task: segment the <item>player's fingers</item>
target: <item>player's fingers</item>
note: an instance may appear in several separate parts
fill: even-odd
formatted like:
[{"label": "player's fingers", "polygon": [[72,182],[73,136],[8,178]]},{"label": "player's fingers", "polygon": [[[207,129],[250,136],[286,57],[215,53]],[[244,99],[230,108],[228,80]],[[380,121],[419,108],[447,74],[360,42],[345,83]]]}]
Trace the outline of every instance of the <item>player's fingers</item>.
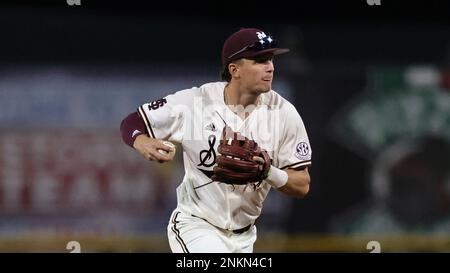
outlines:
[{"label": "player's fingers", "polygon": [[258,156],[254,156],[253,159],[253,160],[259,164],[259,170],[262,171],[263,169],[263,165],[265,162],[263,158]]},{"label": "player's fingers", "polygon": [[138,150],[141,155],[148,160],[151,161],[158,160],[148,151],[150,150],[147,149],[143,150]]},{"label": "player's fingers", "polygon": [[265,162],[263,158],[258,156],[254,156],[253,159],[255,161],[260,164],[264,164]]},{"label": "player's fingers", "polygon": [[162,150],[168,153],[173,152],[176,150],[176,146],[170,142],[168,141],[158,141],[155,145],[156,150]]},{"label": "player's fingers", "polygon": [[154,151],[152,148],[152,155],[161,163],[168,161],[173,160],[175,153],[176,149],[175,145],[168,141],[159,140],[157,143],[156,141],[154,147],[153,145]]},{"label": "player's fingers", "polygon": [[165,151],[161,149],[158,150],[154,151],[152,151],[151,155],[158,161],[160,162],[161,161],[163,162],[172,160],[174,155],[169,152]]},{"label": "player's fingers", "polygon": [[148,153],[146,156],[147,159],[151,161],[156,161],[159,160],[152,155],[153,154]]},{"label": "player's fingers", "polygon": [[150,139],[140,145],[137,145],[136,149],[148,160],[153,161],[157,161],[161,163],[172,160],[175,154],[175,145],[168,141],[159,140],[155,139]]}]

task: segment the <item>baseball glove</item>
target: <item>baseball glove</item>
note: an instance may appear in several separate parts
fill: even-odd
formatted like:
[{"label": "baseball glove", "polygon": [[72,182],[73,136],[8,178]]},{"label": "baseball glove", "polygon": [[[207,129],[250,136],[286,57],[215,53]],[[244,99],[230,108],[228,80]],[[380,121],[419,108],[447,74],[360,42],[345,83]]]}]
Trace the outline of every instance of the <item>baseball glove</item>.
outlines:
[{"label": "baseball glove", "polygon": [[[237,132],[234,132],[229,126],[225,126],[222,135],[218,149],[219,156],[217,157],[216,164],[217,164],[213,169],[213,173],[212,180],[229,184],[242,185],[249,183],[261,182],[267,178],[271,163],[270,157],[266,151],[260,148],[254,140],[251,140]],[[256,156],[262,159],[259,163],[252,158]]]}]

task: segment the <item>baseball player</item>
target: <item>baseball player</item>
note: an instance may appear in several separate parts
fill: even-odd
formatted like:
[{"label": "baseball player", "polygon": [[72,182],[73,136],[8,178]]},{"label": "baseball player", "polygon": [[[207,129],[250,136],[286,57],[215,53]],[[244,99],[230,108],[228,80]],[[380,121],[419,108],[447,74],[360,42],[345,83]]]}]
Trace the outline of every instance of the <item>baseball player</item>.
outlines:
[{"label": "baseball player", "polygon": [[124,142],[135,149],[148,160],[163,162],[172,160],[175,153],[175,146],[171,143],[181,143],[186,176],[177,188],[177,205],[170,218],[167,230],[171,252],[253,252],[253,245],[257,237],[255,222],[261,213],[264,201],[271,187],[289,196],[304,197],[309,191],[310,178],[308,168],[311,164],[311,148],[304,124],[295,107],[271,88],[274,75],[273,56],[290,50],[276,47],[274,38],[262,31],[254,28],[243,28],[228,37],[222,48],[223,81],[210,83],[176,92],[161,99],[144,104],[122,121],[121,131]]}]

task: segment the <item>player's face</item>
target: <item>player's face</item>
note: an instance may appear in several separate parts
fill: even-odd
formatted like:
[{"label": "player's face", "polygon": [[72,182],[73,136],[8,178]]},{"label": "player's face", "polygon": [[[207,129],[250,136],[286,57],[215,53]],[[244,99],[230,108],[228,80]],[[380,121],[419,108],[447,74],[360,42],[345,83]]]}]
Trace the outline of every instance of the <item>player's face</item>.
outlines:
[{"label": "player's face", "polygon": [[264,55],[248,59],[242,59],[239,67],[240,73],[239,72],[241,87],[242,89],[257,93],[263,93],[267,92],[271,90],[272,83],[274,70],[273,59],[273,55]]}]

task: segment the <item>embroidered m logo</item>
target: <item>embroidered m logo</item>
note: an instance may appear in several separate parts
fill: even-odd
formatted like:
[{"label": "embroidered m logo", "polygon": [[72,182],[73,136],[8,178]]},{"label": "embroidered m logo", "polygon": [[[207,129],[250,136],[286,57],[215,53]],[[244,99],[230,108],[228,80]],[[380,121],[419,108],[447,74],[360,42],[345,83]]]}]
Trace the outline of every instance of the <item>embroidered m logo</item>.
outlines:
[{"label": "embroidered m logo", "polygon": [[256,33],[258,37],[258,39],[262,40],[263,39],[267,37],[267,35],[263,32],[256,32]]}]

